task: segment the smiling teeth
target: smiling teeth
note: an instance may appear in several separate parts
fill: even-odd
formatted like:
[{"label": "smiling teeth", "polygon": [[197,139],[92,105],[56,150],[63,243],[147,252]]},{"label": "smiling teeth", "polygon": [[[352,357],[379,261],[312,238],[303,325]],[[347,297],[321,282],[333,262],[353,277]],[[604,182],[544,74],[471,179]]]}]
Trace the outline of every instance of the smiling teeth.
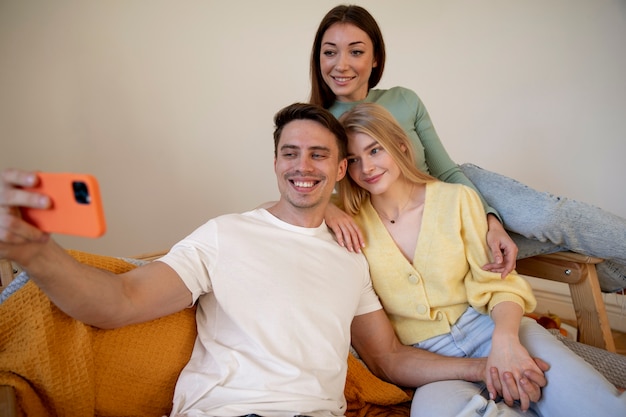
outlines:
[{"label": "smiling teeth", "polygon": [[345,82],[351,80],[351,77],[335,77],[336,80],[340,82]]},{"label": "smiling teeth", "polygon": [[297,187],[306,188],[310,188],[314,186],[315,184],[315,182],[310,182],[294,181],[294,185]]}]

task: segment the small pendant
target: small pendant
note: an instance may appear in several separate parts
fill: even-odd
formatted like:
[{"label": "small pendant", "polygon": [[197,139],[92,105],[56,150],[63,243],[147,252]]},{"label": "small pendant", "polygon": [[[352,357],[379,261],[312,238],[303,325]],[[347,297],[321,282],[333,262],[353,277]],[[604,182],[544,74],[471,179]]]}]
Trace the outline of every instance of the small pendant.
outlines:
[{"label": "small pendant", "polygon": [[390,220],[391,225],[392,224],[395,224],[395,220]]}]

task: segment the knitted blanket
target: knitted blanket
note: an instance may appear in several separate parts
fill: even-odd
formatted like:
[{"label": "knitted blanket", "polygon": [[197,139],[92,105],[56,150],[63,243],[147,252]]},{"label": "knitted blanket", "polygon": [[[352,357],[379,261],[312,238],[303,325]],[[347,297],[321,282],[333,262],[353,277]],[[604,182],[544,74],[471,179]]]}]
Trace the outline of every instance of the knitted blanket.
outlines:
[{"label": "knitted blanket", "polygon": [[[76,417],[95,416],[161,416],[169,413],[175,384],[179,373],[188,360],[196,337],[195,310],[189,309],[154,321],[113,330],[97,329],[72,319],[59,310],[32,282],[28,282],[18,291],[0,305],[0,385],[9,385],[15,388],[20,416],[54,416]],[[345,391],[349,417],[408,416],[410,393],[376,378],[352,354],[348,359],[348,373]],[[73,251],[69,252],[81,262],[118,273],[128,271],[136,266],[120,259]]]}]

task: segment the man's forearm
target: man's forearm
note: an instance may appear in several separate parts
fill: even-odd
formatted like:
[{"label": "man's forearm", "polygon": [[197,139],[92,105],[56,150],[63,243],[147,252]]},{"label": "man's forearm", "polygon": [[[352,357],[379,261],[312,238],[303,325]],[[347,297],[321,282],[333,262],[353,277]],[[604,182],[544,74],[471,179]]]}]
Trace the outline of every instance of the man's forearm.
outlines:
[{"label": "man's forearm", "polygon": [[485,374],[486,358],[465,358],[447,357],[410,346],[405,346],[396,353],[384,361],[384,366],[374,371],[378,377],[394,384],[407,387],[418,387],[428,383],[445,380],[483,381]]},{"label": "man's forearm", "polygon": [[79,263],[54,241],[50,240],[38,251],[36,255],[22,265],[33,281],[51,300],[58,307],[67,314],[86,323],[98,326],[102,324],[104,317],[111,318],[111,312],[119,309],[121,287],[121,280],[117,279],[111,272],[98,269]]},{"label": "man's forearm", "polygon": [[[404,347],[413,351],[405,352],[399,352],[399,356],[386,363],[386,370],[378,369],[373,372],[380,378],[399,386],[416,388],[429,383],[447,380],[463,380],[473,382],[486,381],[487,358],[466,358],[446,357],[420,349],[412,347]],[[522,380],[521,388],[527,394],[531,401],[538,401],[541,397],[541,388],[546,385],[545,376],[540,372],[528,372]],[[504,380],[499,380],[498,371],[494,369],[496,378],[498,382],[494,396],[502,394],[501,388],[506,385],[510,389],[517,386],[517,382],[511,373],[504,373]],[[535,359],[540,369],[544,371],[549,368],[542,360]]]}]

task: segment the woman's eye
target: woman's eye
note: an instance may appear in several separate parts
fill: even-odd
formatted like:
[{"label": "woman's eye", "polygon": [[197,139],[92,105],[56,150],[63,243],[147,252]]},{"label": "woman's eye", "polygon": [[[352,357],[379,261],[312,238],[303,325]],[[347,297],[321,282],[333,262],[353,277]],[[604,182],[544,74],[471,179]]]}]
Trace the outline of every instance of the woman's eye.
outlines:
[{"label": "woman's eye", "polygon": [[356,158],[347,158],[347,162],[349,166],[350,165],[358,161],[357,160]]},{"label": "woman's eye", "polygon": [[331,50],[327,50],[322,52],[322,55],[329,57],[335,55],[335,52]]},{"label": "woman's eye", "polygon": [[358,56],[363,54],[365,52],[361,50],[354,50],[350,53],[352,53],[352,55],[356,55]]}]

